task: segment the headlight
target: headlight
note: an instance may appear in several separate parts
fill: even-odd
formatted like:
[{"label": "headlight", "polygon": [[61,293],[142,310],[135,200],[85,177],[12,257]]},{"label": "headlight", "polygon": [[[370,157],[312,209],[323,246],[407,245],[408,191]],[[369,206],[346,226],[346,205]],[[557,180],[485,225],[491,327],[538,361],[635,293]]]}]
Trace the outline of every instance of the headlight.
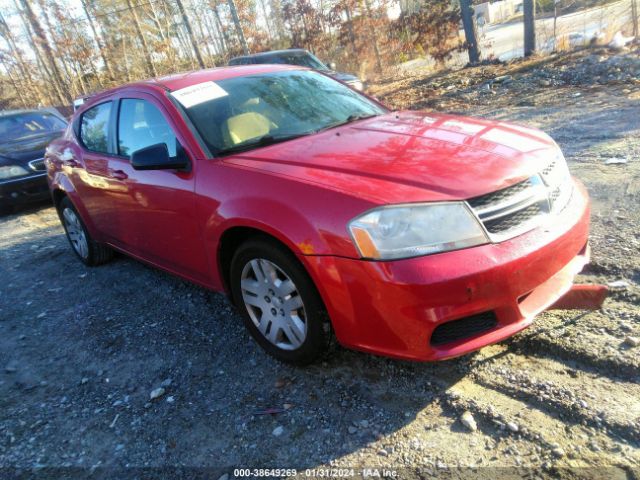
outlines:
[{"label": "headlight", "polygon": [[458,202],[451,203],[421,204],[378,208],[358,217],[350,222],[349,227],[353,240],[362,258],[386,260],[413,257],[463,248],[487,243],[488,240],[480,224],[464,203]]},{"label": "headlight", "polygon": [[354,81],[348,82],[348,85],[359,91],[362,91],[363,89],[363,84],[361,81],[358,80]]},{"label": "headlight", "polygon": [[30,173],[25,169],[20,166],[0,166],[0,180],[10,179],[10,178],[22,176]]}]

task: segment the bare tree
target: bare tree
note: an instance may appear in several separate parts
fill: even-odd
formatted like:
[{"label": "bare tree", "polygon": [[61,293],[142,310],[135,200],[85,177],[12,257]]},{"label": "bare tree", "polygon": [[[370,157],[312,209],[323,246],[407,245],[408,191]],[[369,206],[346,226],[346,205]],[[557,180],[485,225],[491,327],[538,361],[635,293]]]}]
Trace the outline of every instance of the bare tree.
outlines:
[{"label": "bare tree", "polygon": [[198,64],[201,68],[205,68],[205,66],[201,53],[194,36],[193,30],[186,13],[183,4],[181,0],[175,0],[177,6],[188,35],[191,46],[195,54]]},{"label": "bare tree", "polygon": [[480,60],[480,52],[478,44],[476,26],[474,15],[474,11],[471,5],[471,0],[460,0],[461,15],[469,58],[469,62],[472,64],[477,64]]},{"label": "bare tree", "polygon": [[111,65],[107,55],[105,45],[101,35],[97,30],[95,23],[88,4],[87,0],[81,0],[82,7],[89,24],[91,30],[106,71],[110,80],[114,81],[114,74],[111,68]]},{"label": "bare tree", "polygon": [[26,83],[27,90],[30,96],[38,102],[45,100],[43,94],[37,83],[33,80],[28,63],[24,57],[23,53],[17,45],[15,38],[1,13],[0,14],[0,35],[6,42],[9,47],[9,51],[13,60],[15,61],[19,76],[22,81]]},{"label": "bare tree", "polygon": [[27,0],[20,0],[23,11],[35,37],[36,48],[41,48],[44,54],[43,64],[45,64],[51,76],[54,83],[61,102],[71,103],[72,99],[66,87],[45,33],[29,1]]},{"label": "bare tree", "polygon": [[240,42],[242,48],[245,55],[249,55],[250,51],[238,16],[236,5],[234,0],[227,0],[230,9],[236,32]]},{"label": "bare tree", "polygon": [[138,37],[141,43],[146,64],[146,69],[149,76],[155,77],[157,76],[157,72],[153,63],[147,42],[142,30],[138,16],[135,8],[131,0],[126,0],[127,4],[129,8],[135,29]]}]

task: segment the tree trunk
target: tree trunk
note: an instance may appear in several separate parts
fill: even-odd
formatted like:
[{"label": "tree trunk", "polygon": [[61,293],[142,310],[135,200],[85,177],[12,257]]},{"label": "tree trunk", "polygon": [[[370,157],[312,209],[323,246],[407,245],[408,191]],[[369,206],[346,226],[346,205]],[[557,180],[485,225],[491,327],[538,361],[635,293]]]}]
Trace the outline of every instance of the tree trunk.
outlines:
[{"label": "tree trunk", "polygon": [[229,39],[221,21],[221,19],[216,5],[213,9],[217,24],[218,29],[220,32],[222,36],[222,40],[224,48],[225,53],[228,53],[229,51],[230,46]]},{"label": "tree trunk", "polygon": [[532,55],[536,49],[535,22],[535,0],[524,0],[523,3],[524,25],[524,53],[525,57]]},{"label": "tree trunk", "polygon": [[480,60],[480,52],[478,44],[477,36],[476,23],[474,17],[474,11],[471,5],[471,0],[460,0],[461,16],[463,25],[470,64],[477,64]]},{"label": "tree trunk", "polygon": [[233,21],[235,26],[236,32],[242,47],[244,55],[249,55],[250,52],[244,34],[238,15],[234,0],[227,0],[230,8]]},{"label": "tree trunk", "polygon": [[108,76],[109,80],[113,81],[115,79],[110,63],[106,54],[104,42],[101,36],[99,35],[95,25],[94,19],[90,13],[88,5],[86,0],[81,0],[82,7],[89,24],[91,30],[99,52],[101,58]]},{"label": "tree trunk", "polygon": [[147,42],[143,34],[142,30],[136,10],[131,0],[127,0],[127,5],[130,11],[136,33],[142,45],[143,52],[145,60],[145,64],[148,76],[149,75],[152,77],[156,77],[157,73],[151,57],[151,56]]},{"label": "tree trunk", "polygon": [[188,18],[181,0],[175,0],[177,6],[182,19],[182,21],[187,31],[187,34],[192,48],[195,54],[196,59],[200,68],[204,70],[205,65],[199,48],[196,41],[191,24]]},{"label": "tree trunk", "polygon": [[226,49],[222,35],[219,28],[215,25],[211,15],[210,15],[208,11],[205,15],[205,21],[206,27],[210,32],[210,34],[213,39],[215,43],[215,50],[218,55],[225,55]]},{"label": "tree trunk", "polygon": [[207,21],[206,20],[206,15],[198,13],[195,17],[196,22],[195,23],[198,35],[202,38],[204,42],[204,46],[205,54],[208,57],[210,65],[215,66],[214,57],[212,50],[210,46],[212,42],[212,32],[207,32],[204,25],[203,20]]}]

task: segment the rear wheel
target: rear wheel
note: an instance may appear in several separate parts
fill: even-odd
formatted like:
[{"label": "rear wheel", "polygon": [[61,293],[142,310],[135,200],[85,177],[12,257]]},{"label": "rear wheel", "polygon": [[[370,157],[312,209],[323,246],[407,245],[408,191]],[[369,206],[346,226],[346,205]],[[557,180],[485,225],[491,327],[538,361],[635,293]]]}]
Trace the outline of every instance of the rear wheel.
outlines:
[{"label": "rear wheel", "polygon": [[66,197],[60,202],[59,211],[61,220],[66,233],[67,238],[74,252],[80,259],[84,263],[89,266],[95,266],[106,262],[112,258],[113,251],[106,246],[98,243],[93,240],[81,219],[77,211],[69,199]]},{"label": "rear wheel", "polygon": [[246,327],[259,344],[270,354],[280,360],[296,364],[307,364],[312,362],[327,350],[331,337],[331,328],[325,308],[314,284],[295,256],[278,243],[267,239],[249,240],[238,248],[232,260],[230,277],[232,294],[236,304],[241,311]]}]

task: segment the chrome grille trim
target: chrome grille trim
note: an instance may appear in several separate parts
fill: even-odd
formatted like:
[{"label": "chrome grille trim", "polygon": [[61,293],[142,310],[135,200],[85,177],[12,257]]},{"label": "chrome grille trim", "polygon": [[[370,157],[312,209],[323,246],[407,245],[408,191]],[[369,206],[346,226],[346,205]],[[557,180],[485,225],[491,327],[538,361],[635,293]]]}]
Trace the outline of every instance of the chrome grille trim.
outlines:
[{"label": "chrome grille trim", "polygon": [[555,158],[538,174],[509,187],[487,194],[467,200],[467,204],[481,224],[489,240],[495,243],[506,240],[527,232],[541,225],[549,215],[561,212],[569,203],[573,193],[573,186],[566,164],[562,158]]},{"label": "chrome grille trim", "polygon": [[542,217],[549,213],[549,201],[546,187],[538,174],[510,187],[485,195],[468,200],[467,202],[485,230],[486,234],[492,242],[499,242],[526,232],[540,225]]},{"label": "chrome grille trim", "polygon": [[44,158],[40,158],[29,161],[28,164],[31,170],[36,171],[45,171],[46,167],[44,162]]}]

